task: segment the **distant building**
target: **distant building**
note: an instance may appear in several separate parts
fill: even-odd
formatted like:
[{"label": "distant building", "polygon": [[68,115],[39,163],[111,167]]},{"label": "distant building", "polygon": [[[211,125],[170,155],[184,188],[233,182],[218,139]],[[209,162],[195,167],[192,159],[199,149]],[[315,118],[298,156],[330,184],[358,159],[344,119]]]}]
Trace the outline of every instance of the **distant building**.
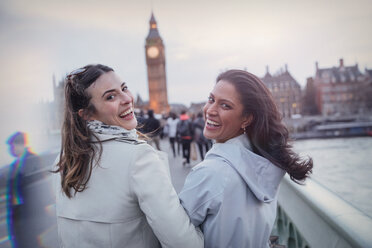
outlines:
[{"label": "distant building", "polygon": [[48,117],[51,119],[47,120],[50,124],[49,125],[51,130],[60,130],[62,126],[64,114],[65,98],[64,90],[65,88],[65,79],[63,78],[57,83],[54,76],[53,77],[53,93],[54,101],[50,103],[50,111]]},{"label": "distant building", "polygon": [[302,115],[318,115],[319,113],[316,103],[316,89],[314,84],[314,80],[312,77],[308,77],[310,78],[307,78],[307,82],[303,93],[302,110]]},{"label": "distant building", "polygon": [[154,110],[155,113],[160,114],[165,114],[169,112],[169,107],[167,93],[166,73],[165,62],[165,50],[162,38],[161,38],[158,30],[156,21],[152,12],[151,17],[149,24],[150,24],[150,28],[149,33],[146,39],[145,49],[146,55],[147,73],[148,77],[149,97],[149,108]]},{"label": "distant building", "polygon": [[372,82],[372,70],[371,69],[367,69],[366,67],[365,71],[365,75],[368,81],[371,82]]},{"label": "distant building", "polygon": [[188,111],[187,105],[186,107],[184,104],[173,103],[173,105],[171,102],[170,107],[170,111],[176,113],[178,115],[180,115],[181,112],[185,110],[186,111]]},{"label": "distant building", "polygon": [[363,91],[363,98],[365,101],[366,112],[372,113],[372,70],[368,69],[365,69],[365,85]]},{"label": "distant building", "polygon": [[135,101],[134,106],[136,109],[140,109],[144,111],[144,110],[148,110],[148,101],[144,101],[140,95],[138,94],[137,93],[137,97]]},{"label": "distant building", "polygon": [[294,115],[297,115],[301,113],[301,88],[299,84],[292,76],[288,71],[287,65],[285,65],[285,71],[279,71],[276,75],[272,76],[269,71],[268,67],[266,67],[266,72],[265,76],[261,79],[270,90],[274,98],[276,104],[279,110],[284,118],[290,118]]},{"label": "distant building", "polygon": [[335,66],[330,68],[319,68],[316,61],[316,71],[314,79],[314,83],[316,88],[316,103],[319,111],[323,116],[338,115],[348,115],[361,113],[366,110],[365,99],[363,96],[363,87],[365,87],[366,80],[364,75],[359,71],[358,64],[351,66],[345,66],[343,59],[340,59],[339,66]]},{"label": "distant building", "polygon": [[191,104],[188,110],[190,113],[191,114],[195,115],[195,117],[198,113],[203,112],[203,107],[205,106],[206,102],[201,102],[199,103],[191,103]]},{"label": "distant building", "polygon": [[[170,107],[168,103],[165,64],[165,50],[162,38],[161,38],[158,30],[156,21],[153,14],[152,14],[149,22],[150,28],[147,38],[146,37],[145,52],[148,78],[149,94],[149,101],[144,101],[138,94],[135,103],[135,113],[152,109],[158,114],[168,114]],[[46,104],[46,108],[48,113],[46,122],[48,123],[50,130],[60,130],[63,121],[64,105],[64,89],[65,83],[63,78],[58,84],[53,76],[53,87],[54,101]],[[187,108],[183,105],[178,104],[174,104],[173,107],[177,112]]]}]

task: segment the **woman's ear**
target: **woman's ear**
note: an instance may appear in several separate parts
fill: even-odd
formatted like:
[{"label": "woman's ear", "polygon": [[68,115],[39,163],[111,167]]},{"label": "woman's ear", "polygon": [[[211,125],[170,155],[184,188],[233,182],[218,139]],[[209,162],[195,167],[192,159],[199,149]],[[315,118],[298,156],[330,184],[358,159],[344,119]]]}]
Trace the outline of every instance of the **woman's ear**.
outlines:
[{"label": "woman's ear", "polygon": [[78,115],[83,119],[86,121],[89,120],[89,115],[87,114],[87,110],[85,109],[81,109],[78,111]]},{"label": "woman's ear", "polygon": [[251,114],[245,117],[243,122],[241,126],[242,129],[244,129],[250,125],[252,123],[253,119],[253,115]]}]

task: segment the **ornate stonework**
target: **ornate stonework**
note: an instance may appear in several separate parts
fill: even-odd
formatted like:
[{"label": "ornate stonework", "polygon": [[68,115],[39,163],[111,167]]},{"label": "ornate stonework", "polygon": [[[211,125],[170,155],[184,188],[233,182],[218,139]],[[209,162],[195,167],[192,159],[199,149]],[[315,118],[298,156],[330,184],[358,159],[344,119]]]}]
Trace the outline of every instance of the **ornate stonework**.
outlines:
[{"label": "ornate stonework", "polygon": [[149,33],[146,39],[145,51],[146,55],[147,72],[148,76],[149,96],[149,108],[154,110],[155,113],[161,114],[165,114],[169,112],[169,107],[167,93],[166,75],[165,62],[165,58],[164,45],[157,28],[157,24],[153,14],[152,13],[150,21],[150,28]]}]

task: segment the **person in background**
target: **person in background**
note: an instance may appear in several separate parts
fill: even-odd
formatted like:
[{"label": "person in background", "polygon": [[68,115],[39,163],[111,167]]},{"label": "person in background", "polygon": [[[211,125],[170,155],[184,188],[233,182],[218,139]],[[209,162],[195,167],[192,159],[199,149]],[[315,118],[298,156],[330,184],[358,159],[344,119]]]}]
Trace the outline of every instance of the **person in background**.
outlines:
[{"label": "person in background", "polygon": [[167,116],[163,114],[161,117],[160,122],[160,139],[166,138],[167,137],[169,132],[167,124]]},{"label": "person in background", "polygon": [[140,133],[145,133],[144,126],[144,124],[146,119],[144,115],[144,112],[141,108],[140,110],[137,114],[136,116],[137,122],[137,131],[142,132]]},{"label": "person in background", "polygon": [[168,132],[169,140],[171,148],[172,148],[173,156],[176,157],[175,143],[177,138],[177,125],[179,121],[179,120],[174,112],[170,112],[169,117],[167,120]]},{"label": "person in background", "polygon": [[155,143],[156,148],[161,151],[160,146],[160,141],[161,125],[160,121],[154,117],[154,111],[151,109],[149,109],[148,112],[148,117],[144,122],[144,127],[145,133],[150,139],[149,144],[151,144]]},{"label": "person in background", "polygon": [[[194,121],[193,120],[194,137],[194,141],[197,143],[199,151],[201,158],[201,160],[204,160],[204,155],[210,149],[209,144],[209,140],[205,138],[203,132],[205,124],[205,121],[204,121],[202,112],[201,112],[199,113],[198,113]],[[204,154],[204,149],[205,149],[205,153]]]},{"label": "person in background", "polygon": [[86,66],[72,72],[66,77],[65,94],[65,110],[63,127],[61,152],[56,161],[56,211],[60,246],[69,248],[88,247],[93,248],[114,247],[187,247],[192,248],[203,247],[203,235],[191,222],[185,211],[180,204],[177,194],[171,183],[167,154],[156,150],[140,138],[141,134],[136,131],[137,122],[134,112],[134,99],[126,83],[119,78],[112,68],[99,64]]},{"label": "person in background", "polygon": [[269,239],[276,216],[278,187],[286,171],[294,182],[303,182],[312,172],[313,164],[312,159],[303,160],[293,151],[288,139],[288,131],[282,122],[281,115],[277,109],[272,96],[270,92],[259,78],[248,72],[241,70],[228,70],[218,76],[214,87],[203,110],[206,123],[204,130],[204,136],[216,142],[201,163],[194,167],[187,177],[184,186],[179,195],[181,202],[189,215],[193,224],[200,227],[205,236],[205,247],[211,248],[226,247],[269,247]]},{"label": "person in background", "polygon": [[7,143],[9,146],[9,153],[15,158],[14,162],[10,165],[8,173],[6,191],[6,198],[8,237],[12,246],[13,247],[40,247],[37,238],[39,234],[40,225],[36,226],[32,224],[33,219],[32,216],[40,209],[34,208],[37,197],[37,192],[31,192],[27,188],[31,182],[31,175],[41,167],[41,163],[40,159],[31,149],[27,140],[27,134],[22,132],[16,132],[8,138]]},{"label": "person in background", "polygon": [[189,117],[186,112],[187,111],[183,110],[180,116],[180,120],[177,125],[177,137],[179,137],[180,142],[182,145],[182,149],[183,159],[184,157],[183,165],[188,164],[190,164],[190,156],[191,144],[193,136],[193,130],[192,123],[189,119]]}]

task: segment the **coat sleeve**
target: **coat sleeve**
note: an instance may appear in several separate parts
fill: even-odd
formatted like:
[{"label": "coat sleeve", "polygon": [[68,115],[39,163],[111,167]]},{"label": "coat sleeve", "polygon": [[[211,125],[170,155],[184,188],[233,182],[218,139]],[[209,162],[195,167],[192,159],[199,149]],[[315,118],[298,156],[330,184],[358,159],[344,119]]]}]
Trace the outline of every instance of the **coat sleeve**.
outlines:
[{"label": "coat sleeve", "polygon": [[179,196],[182,205],[186,211],[190,218],[192,223],[196,226],[200,226],[206,219],[208,215],[212,215],[217,214],[221,206],[224,188],[225,179],[214,167],[203,166],[203,162],[196,168],[190,172],[185,181],[183,188],[180,193]]},{"label": "coat sleeve", "polygon": [[200,230],[193,225],[180,203],[176,192],[171,182],[169,171],[167,158],[161,158],[151,146],[145,144],[140,147],[135,156],[131,171],[131,190],[137,198],[140,208],[145,214],[148,222],[163,247],[168,247],[195,248],[204,246],[204,237]]}]

